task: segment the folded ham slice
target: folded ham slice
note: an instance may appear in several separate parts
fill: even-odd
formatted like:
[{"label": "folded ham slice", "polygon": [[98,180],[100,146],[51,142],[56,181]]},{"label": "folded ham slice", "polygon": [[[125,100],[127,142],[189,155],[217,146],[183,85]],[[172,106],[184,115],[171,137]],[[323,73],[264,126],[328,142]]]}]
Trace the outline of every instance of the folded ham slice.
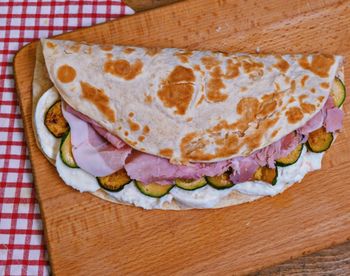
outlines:
[{"label": "folded ham slice", "polygon": [[74,157],[80,168],[95,176],[104,176],[112,173],[124,167],[131,178],[141,181],[145,183],[156,182],[163,184],[168,184],[173,182],[175,178],[193,179],[197,179],[203,176],[214,176],[219,175],[230,169],[233,170],[230,179],[235,183],[245,182],[252,179],[254,173],[259,166],[267,166],[274,169],[276,159],[287,156],[297,145],[306,141],[309,133],[324,125],[328,131],[334,132],[340,129],[342,125],[343,113],[341,110],[334,106],[333,100],[329,98],[323,108],[311,119],[302,127],[270,145],[253,153],[247,157],[237,157],[229,160],[211,163],[192,163],[188,165],[179,165],[171,164],[168,159],[141,152],[133,149],[125,143],[118,137],[110,133],[98,125],[95,121],[76,111],[67,104],[62,105],[64,116],[70,125]]},{"label": "folded ham slice", "polygon": [[70,126],[72,147],[72,152],[75,160],[78,166],[89,173],[95,176],[103,176],[108,175],[124,167],[125,161],[127,157],[131,152],[132,148],[128,147],[117,148],[98,134],[90,124],[76,116],[71,112],[72,108],[63,103],[62,108],[63,114]]}]

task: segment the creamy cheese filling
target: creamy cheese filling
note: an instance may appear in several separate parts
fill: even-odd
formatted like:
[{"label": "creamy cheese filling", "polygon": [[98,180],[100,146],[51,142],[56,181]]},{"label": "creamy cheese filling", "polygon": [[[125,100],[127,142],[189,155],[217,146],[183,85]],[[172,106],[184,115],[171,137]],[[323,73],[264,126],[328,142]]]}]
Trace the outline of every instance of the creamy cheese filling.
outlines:
[{"label": "creamy cheese filling", "polygon": [[54,87],[52,87],[41,96],[38,102],[35,110],[34,121],[37,137],[39,139],[39,143],[42,149],[47,156],[52,159],[56,159],[56,156],[59,149],[61,139],[54,136],[47,128],[44,123],[46,113],[51,106],[60,98],[58,93]]},{"label": "creamy cheese filling", "polygon": [[[278,174],[277,183],[273,186],[267,183],[259,181],[249,181],[237,184],[229,189],[218,190],[208,185],[193,191],[188,191],[175,187],[166,195],[161,198],[155,198],[144,195],[139,191],[133,182],[126,185],[123,190],[116,192],[107,191],[109,195],[119,201],[148,209],[152,209],[161,208],[175,199],[178,203],[188,208],[213,208],[223,199],[233,191],[237,191],[243,194],[254,196],[273,196],[281,192],[296,182],[300,182],[307,173],[321,168],[321,163],[324,153],[313,153],[306,150],[305,146],[300,157],[295,164],[285,167],[278,167]],[[92,192],[96,191],[100,188],[95,177],[78,168],[70,168],[63,163],[59,155],[57,157],[56,166],[59,174],[66,184],[82,192]]]}]

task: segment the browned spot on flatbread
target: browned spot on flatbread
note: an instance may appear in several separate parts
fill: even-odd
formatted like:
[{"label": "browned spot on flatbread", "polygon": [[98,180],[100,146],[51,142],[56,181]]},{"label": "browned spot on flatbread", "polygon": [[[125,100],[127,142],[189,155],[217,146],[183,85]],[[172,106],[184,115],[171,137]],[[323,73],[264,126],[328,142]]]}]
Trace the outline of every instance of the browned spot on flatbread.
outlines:
[{"label": "browned spot on flatbread", "polygon": [[107,120],[111,122],[115,122],[115,113],[113,109],[109,106],[109,98],[102,89],[97,88],[93,86],[86,82],[81,81],[80,84],[82,91],[82,98],[85,99],[96,106],[96,107],[104,116]]},{"label": "browned spot on flatbread", "polygon": [[151,95],[145,95],[145,97],[144,102],[149,105],[151,104],[153,100]]},{"label": "browned spot on flatbread", "polygon": [[306,95],[301,95],[300,94],[299,99],[300,106],[303,112],[308,113],[312,113],[315,109],[315,105],[308,103],[306,103],[303,101],[309,97]]},{"label": "browned spot on flatbread", "polygon": [[193,56],[192,55],[192,51],[183,51],[179,52],[176,52],[175,55],[182,63],[188,63],[189,61],[189,57]]},{"label": "browned spot on flatbread", "polygon": [[277,91],[281,91],[280,85],[276,82],[274,82],[275,90]]},{"label": "browned spot on flatbread", "polygon": [[201,71],[201,69],[199,65],[197,64],[195,65],[193,66],[195,67],[193,67],[195,71]]},{"label": "browned spot on flatbread", "polygon": [[176,109],[175,113],[181,115],[185,114],[190,103],[194,92],[193,82],[195,81],[195,77],[192,69],[182,66],[176,66],[170,74],[166,80],[163,80],[162,85],[160,89],[157,94],[159,98],[163,103],[165,107],[172,108],[174,107]]},{"label": "browned spot on flatbread", "polygon": [[276,64],[272,65],[280,71],[280,72],[285,73],[286,73],[290,66],[288,62],[281,57],[277,57],[278,61]]},{"label": "browned spot on flatbread", "polygon": [[310,91],[311,93],[315,93],[316,91],[316,89],[315,88],[311,88]]},{"label": "browned spot on flatbread", "polygon": [[323,82],[320,84],[321,88],[328,89],[330,87],[329,83]]},{"label": "browned spot on flatbread", "polygon": [[241,63],[236,63],[236,64],[230,59],[228,60],[227,61],[226,70],[226,74],[224,76],[225,79],[232,79],[238,77],[240,73],[239,70],[240,65],[241,67]]},{"label": "browned spot on flatbread", "polygon": [[248,74],[258,70],[260,70],[264,67],[263,63],[259,62],[249,61],[244,60],[243,62],[242,60],[242,64],[243,66],[244,72]]},{"label": "browned spot on flatbread", "polygon": [[130,135],[129,134],[128,131],[125,131],[124,134],[126,136]]},{"label": "browned spot on flatbread", "polygon": [[319,96],[318,99],[319,102],[322,102],[323,101],[325,97],[323,96]]},{"label": "browned spot on flatbread", "polygon": [[256,98],[250,97],[245,97],[240,100],[237,105],[237,112],[238,114],[243,116],[249,120],[249,121],[253,120],[256,116],[258,112],[259,108],[259,102]]},{"label": "browned spot on flatbread", "polygon": [[308,96],[304,94],[302,95],[301,95],[298,97],[299,101],[300,102],[301,102],[305,99],[309,97]]},{"label": "browned spot on flatbread", "polygon": [[57,45],[54,43],[50,41],[49,41],[46,43],[47,47],[52,49],[56,47]]},{"label": "browned spot on flatbread", "polygon": [[301,86],[304,87],[306,82],[309,77],[308,75],[304,75],[301,80]]},{"label": "browned spot on flatbread", "polygon": [[78,53],[81,47],[81,44],[75,43],[73,45],[69,47],[69,50],[76,53],[77,51]]},{"label": "browned spot on flatbread", "polygon": [[107,60],[104,65],[104,71],[118,77],[122,78],[126,80],[131,80],[138,76],[142,71],[143,66],[143,62],[139,59],[135,59],[137,60],[132,64],[130,64],[127,60],[123,59],[118,59],[116,60]]},{"label": "browned spot on flatbread", "polygon": [[205,56],[201,58],[201,62],[204,64],[205,68],[209,70],[214,67],[220,65],[220,61],[216,58],[212,56]]},{"label": "browned spot on flatbread", "polygon": [[137,145],[137,141],[133,141],[127,138],[123,139],[125,140],[125,142],[132,146],[133,146]]},{"label": "browned spot on flatbread", "polygon": [[205,139],[199,135],[193,132],[194,133],[189,133],[182,138],[180,146],[181,154],[183,159],[188,160],[188,159],[195,160],[210,160],[214,158],[223,157],[227,157],[232,155],[238,152],[239,148],[237,135],[234,134],[224,137],[216,139],[216,144],[217,146],[215,154],[208,153],[204,151],[206,146],[209,142]]},{"label": "browned spot on flatbread", "polygon": [[241,87],[240,90],[240,92],[245,92],[249,89],[246,87]]},{"label": "browned spot on flatbread", "polygon": [[262,100],[265,101],[269,101],[275,98],[276,94],[277,93],[269,93],[271,94],[266,94],[262,96]]},{"label": "browned spot on flatbread", "polygon": [[196,105],[197,108],[203,101],[204,101],[205,97],[206,96],[202,95],[201,96],[199,100]]},{"label": "browned spot on flatbread", "polygon": [[244,142],[248,147],[251,150],[253,150],[260,146],[262,137],[266,132],[269,129],[273,126],[275,125],[279,118],[277,116],[276,118],[266,119],[261,122],[261,124],[258,129],[250,135],[246,136],[244,140]]},{"label": "browned spot on flatbread", "polygon": [[147,135],[150,131],[150,129],[148,125],[145,125],[143,128],[143,135]]},{"label": "browned spot on flatbread", "polygon": [[281,129],[277,129],[273,131],[271,135],[271,138],[273,138],[277,135],[280,130]]},{"label": "browned spot on flatbread", "polygon": [[76,70],[72,67],[66,64],[65,64],[63,65],[62,65],[58,68],[57,75],[58,80],[63,83],[67,83],[71,82],[75,79],[76,75]]},{"label": "browned spot on flatbread", "polygon": [[296,88],[296,81],[294,80],[291,81],[291,85],[290,89],[292,93],[295,92]]},{"label": "browned spot on flatbread", "polygon": [[284,81],[285,79],[285,83],[289,84],[290,82],[290,77],[286,76],[285,77]]},{"label": "browned spot on flatbread", "polygon": [[140,130],[140,125],[137,123],[133,121],[132,121],[129,117],[127,121],[129,125],[131,131],[136,131]]},{"label": "browned spot on flatbread", "polygon": [[107,45],[100,45],[100,48],[104,51],[110,51],[114,48],[113,47],[112,45],[105,44]]},{"label": "browned spot on flatbread", "polygon": [[145,53],[147,54],[145,55],[154,56],[161,52],[163,50],[160,48],[147,48]]},{"label": "browned spot on flatbread", "polygon": [[290,100],[289,98],[288,103],[292,103],[296,101],[294,97],[290,97]]},{"label": "browned spot on flatbread", "polygon": [[164,149],[160,149],[159,154],[159,155],[169,158],[171,158],[173,154],[173,150],[169,148],[162,148]]},{"label": "browned spot on flatbread", "polygon": [[228,97],[228,94],[223,94],[220,89],[224,89],[226,87],[222,80],[222,73],[220,67],[215,67],[213,71],[210,73],[211,77],[208,82],[207,87],[208,91],[207,92],[207,99],[212,102],[221,102],[225,101]]},{"label": "browned spot on flatbread", "polygon": [[275,101],[271,101],[269,102],[268,102],[260,104],[259,111],[258,110],[259,116],[260,116],[264,117],[274,112],[275,111],[277,106],[277,102]]},{"label": "browned spot on flatbread", "polygon": [[123,49],[123,53],[128,54],[130,54],[134,52],[136,50],[134,48],[128,47]]},{"label": "browned spot on flatbread", "polygon": [[334,64],[335,60],[333,56],[329,55],[314,55],[312,58],[311,64],[308,60],[307,56],[305,56],[301,57],[298,61],[299,65],[304,69],[310,71],[319,76],[323,78],[328,77],[330,68]]},{"label": "browned spot on flatbread", "polygon": [[134,112],[130,112],[128,115],[129,117],[133,117],[135,115]]},{"label": "browned spot on flatbread", "polygon": [[194,119],[191,117],[187,119],[186,122],[190,122]]},{"label": "browned spot on flatbread", "polygon": [[287,117],[289,123],[294,124],[298,122],[303,119],[304,116],[302,110],[298,107],[290,107],[285,113],[285,114]]},{"label": "browned spot on flatbread", "polygon": [[300,106],[303,111],[304,112],[309,114],[310,113],[314,112],[315,110],[315,105],[308,103],[304,103],[304,102],[300,104]]},{"label": "browned spot on flatbread", "polygon": [[141,135],[138,137],[138,141],[143,142],[145,138],[145,136]]}]

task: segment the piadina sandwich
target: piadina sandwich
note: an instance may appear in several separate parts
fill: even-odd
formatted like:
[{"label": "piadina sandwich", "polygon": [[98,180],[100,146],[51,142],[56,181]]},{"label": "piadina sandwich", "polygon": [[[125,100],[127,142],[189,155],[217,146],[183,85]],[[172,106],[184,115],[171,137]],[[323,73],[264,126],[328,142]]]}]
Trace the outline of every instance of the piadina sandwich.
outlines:
[{"label": "piadina sandwich", "polygon": [[329,149],[342,125],[343,113],[341,108],[346,96],[343,73],[342,56],[317,54],[301,55],[234,54],[208,51],[193,51],[171,48],[164,49],[91,44],[60,40],[44,39],[37,49],[33,86],[33,122],[38,146],[56,168],[59,175],[66,184],[82,192],[89,192],[99,197],[116,203],[133,205],[149,209],[165,209],[218,208],[252,201],[265,196],[277,195],[295,183],[300,182],[307,173],[321,168],[321,162],[325,151]]}]

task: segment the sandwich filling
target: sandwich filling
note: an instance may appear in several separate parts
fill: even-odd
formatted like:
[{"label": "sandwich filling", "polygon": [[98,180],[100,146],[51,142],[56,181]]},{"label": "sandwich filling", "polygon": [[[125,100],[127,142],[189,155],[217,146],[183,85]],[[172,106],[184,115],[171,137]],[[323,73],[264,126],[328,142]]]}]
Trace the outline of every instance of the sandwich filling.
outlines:
[{"label": "sandwich filling", "polygon": [[341,56],[321,55],[255,55],[222,53],[207,51],[189,51],[181,49],[151,49],[136,47],[92,45],[70,41],[42,40],[43,56],[46,67],[43,73],[53,86],[37,102],[34,118],[38,141],[42,150],[55,165],[59,174],[65,183],[82,192],[102,192],[115,201],[134,205],[149,209],[174,207],[173,202],[180,208],[210,208],[231,205],[230,198],[239,194],[247,197],[232,199],[235,204],[254,200],[263,196],[272,196],[282,192],[294,183],[300,182],[307,173],[320,168],[324,152],[330,147],[341,128],[344,114],[341,108],[346,95],[341,66],[342,60]]}]

